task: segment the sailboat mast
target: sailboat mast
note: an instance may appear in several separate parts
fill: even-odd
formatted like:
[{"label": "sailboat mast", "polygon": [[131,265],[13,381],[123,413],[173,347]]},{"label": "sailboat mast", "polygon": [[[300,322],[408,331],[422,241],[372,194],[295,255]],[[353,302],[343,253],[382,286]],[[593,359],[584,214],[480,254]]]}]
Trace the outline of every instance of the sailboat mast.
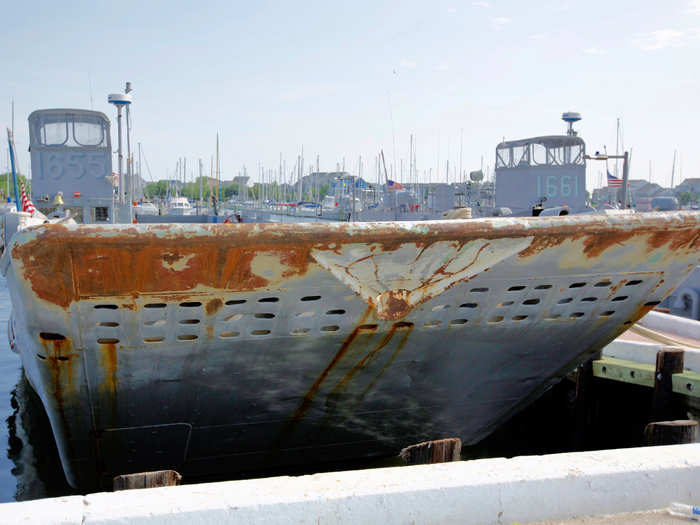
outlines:
[{"label": "sailboat mast", "polygon": [[384,169],[385,179],[385,183],[389,184],[388,183],[388,178],[385,160],[384,154],[382,149],[381,151],[381,156],[382,162]]},{"label": "sailboat mast", "polygon": [[[620,120],[618,116],[617,120],[616,137],[616,148],[615,155],[618,156],[619,154],[619,144],[620,124]],[[618,177],[618,160],[616,157],[615,162],[615,177]]]},{"label": "sailboat mast", "polygon": [[463,129],[461,129],[460,132],[460,146],[459,167],[459,175],[458,182],[463,182],[462,178],[463,174],[462,170],[463,168],[462,164],[463,142]]},{"label": "sailboat mast", "polygon": [[141,152],[141,144],[142,143],[138,142],[138,173],[137,186],[141,200],[144,197],[143,192],[142,163]]},{"label": "sailboat mast", "polygon": [[318,178],[320,173],[320,156],[321,155],[317,154],[316,163],[316,182],[315,180],[316,188],[316,192],[318,201],[320,202],[320,182]]},{"label": "sailboat mast", "polygon": [[202,192],[203,167],[202,160],[200,157],[199,162],[199,200],[200,206],[201,208],[202,199],[203,199],[202,195],[203,191]]},{"label": "sailboat mast", "polygon": [[219,135],[217,131],[216,144],[216,167],[217,195],[217,199],[219,202],[221,197],[220,180],[220,167],[219,144]]},{"label": "sailboat mast", "polygon": [[674,186],[674,182],[675,170],[676,162],[677,150],[674,150],[674,154],[672,167],[671,180],[671,187],[673,190]]}]

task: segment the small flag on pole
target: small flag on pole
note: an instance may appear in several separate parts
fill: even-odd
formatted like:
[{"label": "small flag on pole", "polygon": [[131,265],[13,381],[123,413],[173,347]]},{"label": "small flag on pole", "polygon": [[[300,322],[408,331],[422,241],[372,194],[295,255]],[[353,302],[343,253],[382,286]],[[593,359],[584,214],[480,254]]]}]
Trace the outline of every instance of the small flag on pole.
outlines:
[{"label": "small flag on pole", "polygon": [[607,183],[608,187],[622,187],[622,179],[619,178],[614,176],[608,171],[607,174]]},{"label": "small flag on pole", "polygon": [[36,210],[31,200],[27,196],[24,183],[20,183],[21,193],[21,197],[22,211],[29,213],[33,215]]},{"label": "small flag on pole", "polygon": [[399,190],[403,189],[403,187],[400,183],[387,179],[387,189],[390,190]]}]

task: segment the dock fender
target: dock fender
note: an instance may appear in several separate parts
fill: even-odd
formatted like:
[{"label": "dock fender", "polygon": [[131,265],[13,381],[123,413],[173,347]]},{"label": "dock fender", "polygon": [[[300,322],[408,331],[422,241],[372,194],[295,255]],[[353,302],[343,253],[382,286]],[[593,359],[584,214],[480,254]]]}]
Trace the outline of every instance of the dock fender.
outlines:
[{"label": "dock fender", "polygon": [[674,310],[686,313],[693,319],[700,320],[700,293],[696,289],[689,287],[676,290],[678,291],[674,293],[675,299],[671,307]]},{"label": "dock fender", "polygon": [[20,354],[17,347],[14,326],[14,321],[13,314],[11,311],[7,324],[7,328],[9,345],[12,352],[16,354]]},{"label": "dock fender", "polygon": [[11,262],[10,251],[7,247],[3,246],[2,254],[0,257],[0,273],[4,276],[6,276],[8,270]]}]

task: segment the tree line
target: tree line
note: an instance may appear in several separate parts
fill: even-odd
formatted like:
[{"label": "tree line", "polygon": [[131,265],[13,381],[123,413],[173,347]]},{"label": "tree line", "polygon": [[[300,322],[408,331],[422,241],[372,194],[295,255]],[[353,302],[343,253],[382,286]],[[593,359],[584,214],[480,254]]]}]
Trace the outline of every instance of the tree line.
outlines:
[{"label": "tree line", "polygon": [[[287,199],[295,201],[297,197],[296,187],[285,185],[279,186],[276,182],[265,184],[264,193],[262,184],[256,183],[247,187],[247,200],[258,200],[263,194],[267,199],[276,200],[283,200]],[[174,195],[176,191],[173,185],[169,188],[170,182],[162,180],[147,184],[143,189],[144,197],[149,199],[158,198],[163,199],[169,195]],[[198,200],[200,196],[200,185],[199,180],[178,185],[177,194],[192,200]],[[225,201],[238,196],[241,191],[245,192],[242,185],[236,184],[221,186],[221,200]],[[202,181],[201,187],[202,199],[209,201],[212,193],[216,193],[216,185],[210,186],[209,181]],[[323,184],[319,189],[321,199],[329,192],[329,184]],[[311,200],[310,192],[305,191],[301,200]]]}]

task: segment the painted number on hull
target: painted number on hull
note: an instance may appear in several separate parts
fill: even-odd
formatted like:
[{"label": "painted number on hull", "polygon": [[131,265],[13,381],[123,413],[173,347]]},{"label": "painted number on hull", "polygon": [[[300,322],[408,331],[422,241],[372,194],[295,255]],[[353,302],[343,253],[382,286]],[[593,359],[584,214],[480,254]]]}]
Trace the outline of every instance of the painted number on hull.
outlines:
[{"label": "painted number on hull", "polygon": [[539,175],[537,178],[537,195],[549,198],[558,197],[579,197],[579,182],[577,177],[569,175],[560,176],[554,175],[543,176]]}]

